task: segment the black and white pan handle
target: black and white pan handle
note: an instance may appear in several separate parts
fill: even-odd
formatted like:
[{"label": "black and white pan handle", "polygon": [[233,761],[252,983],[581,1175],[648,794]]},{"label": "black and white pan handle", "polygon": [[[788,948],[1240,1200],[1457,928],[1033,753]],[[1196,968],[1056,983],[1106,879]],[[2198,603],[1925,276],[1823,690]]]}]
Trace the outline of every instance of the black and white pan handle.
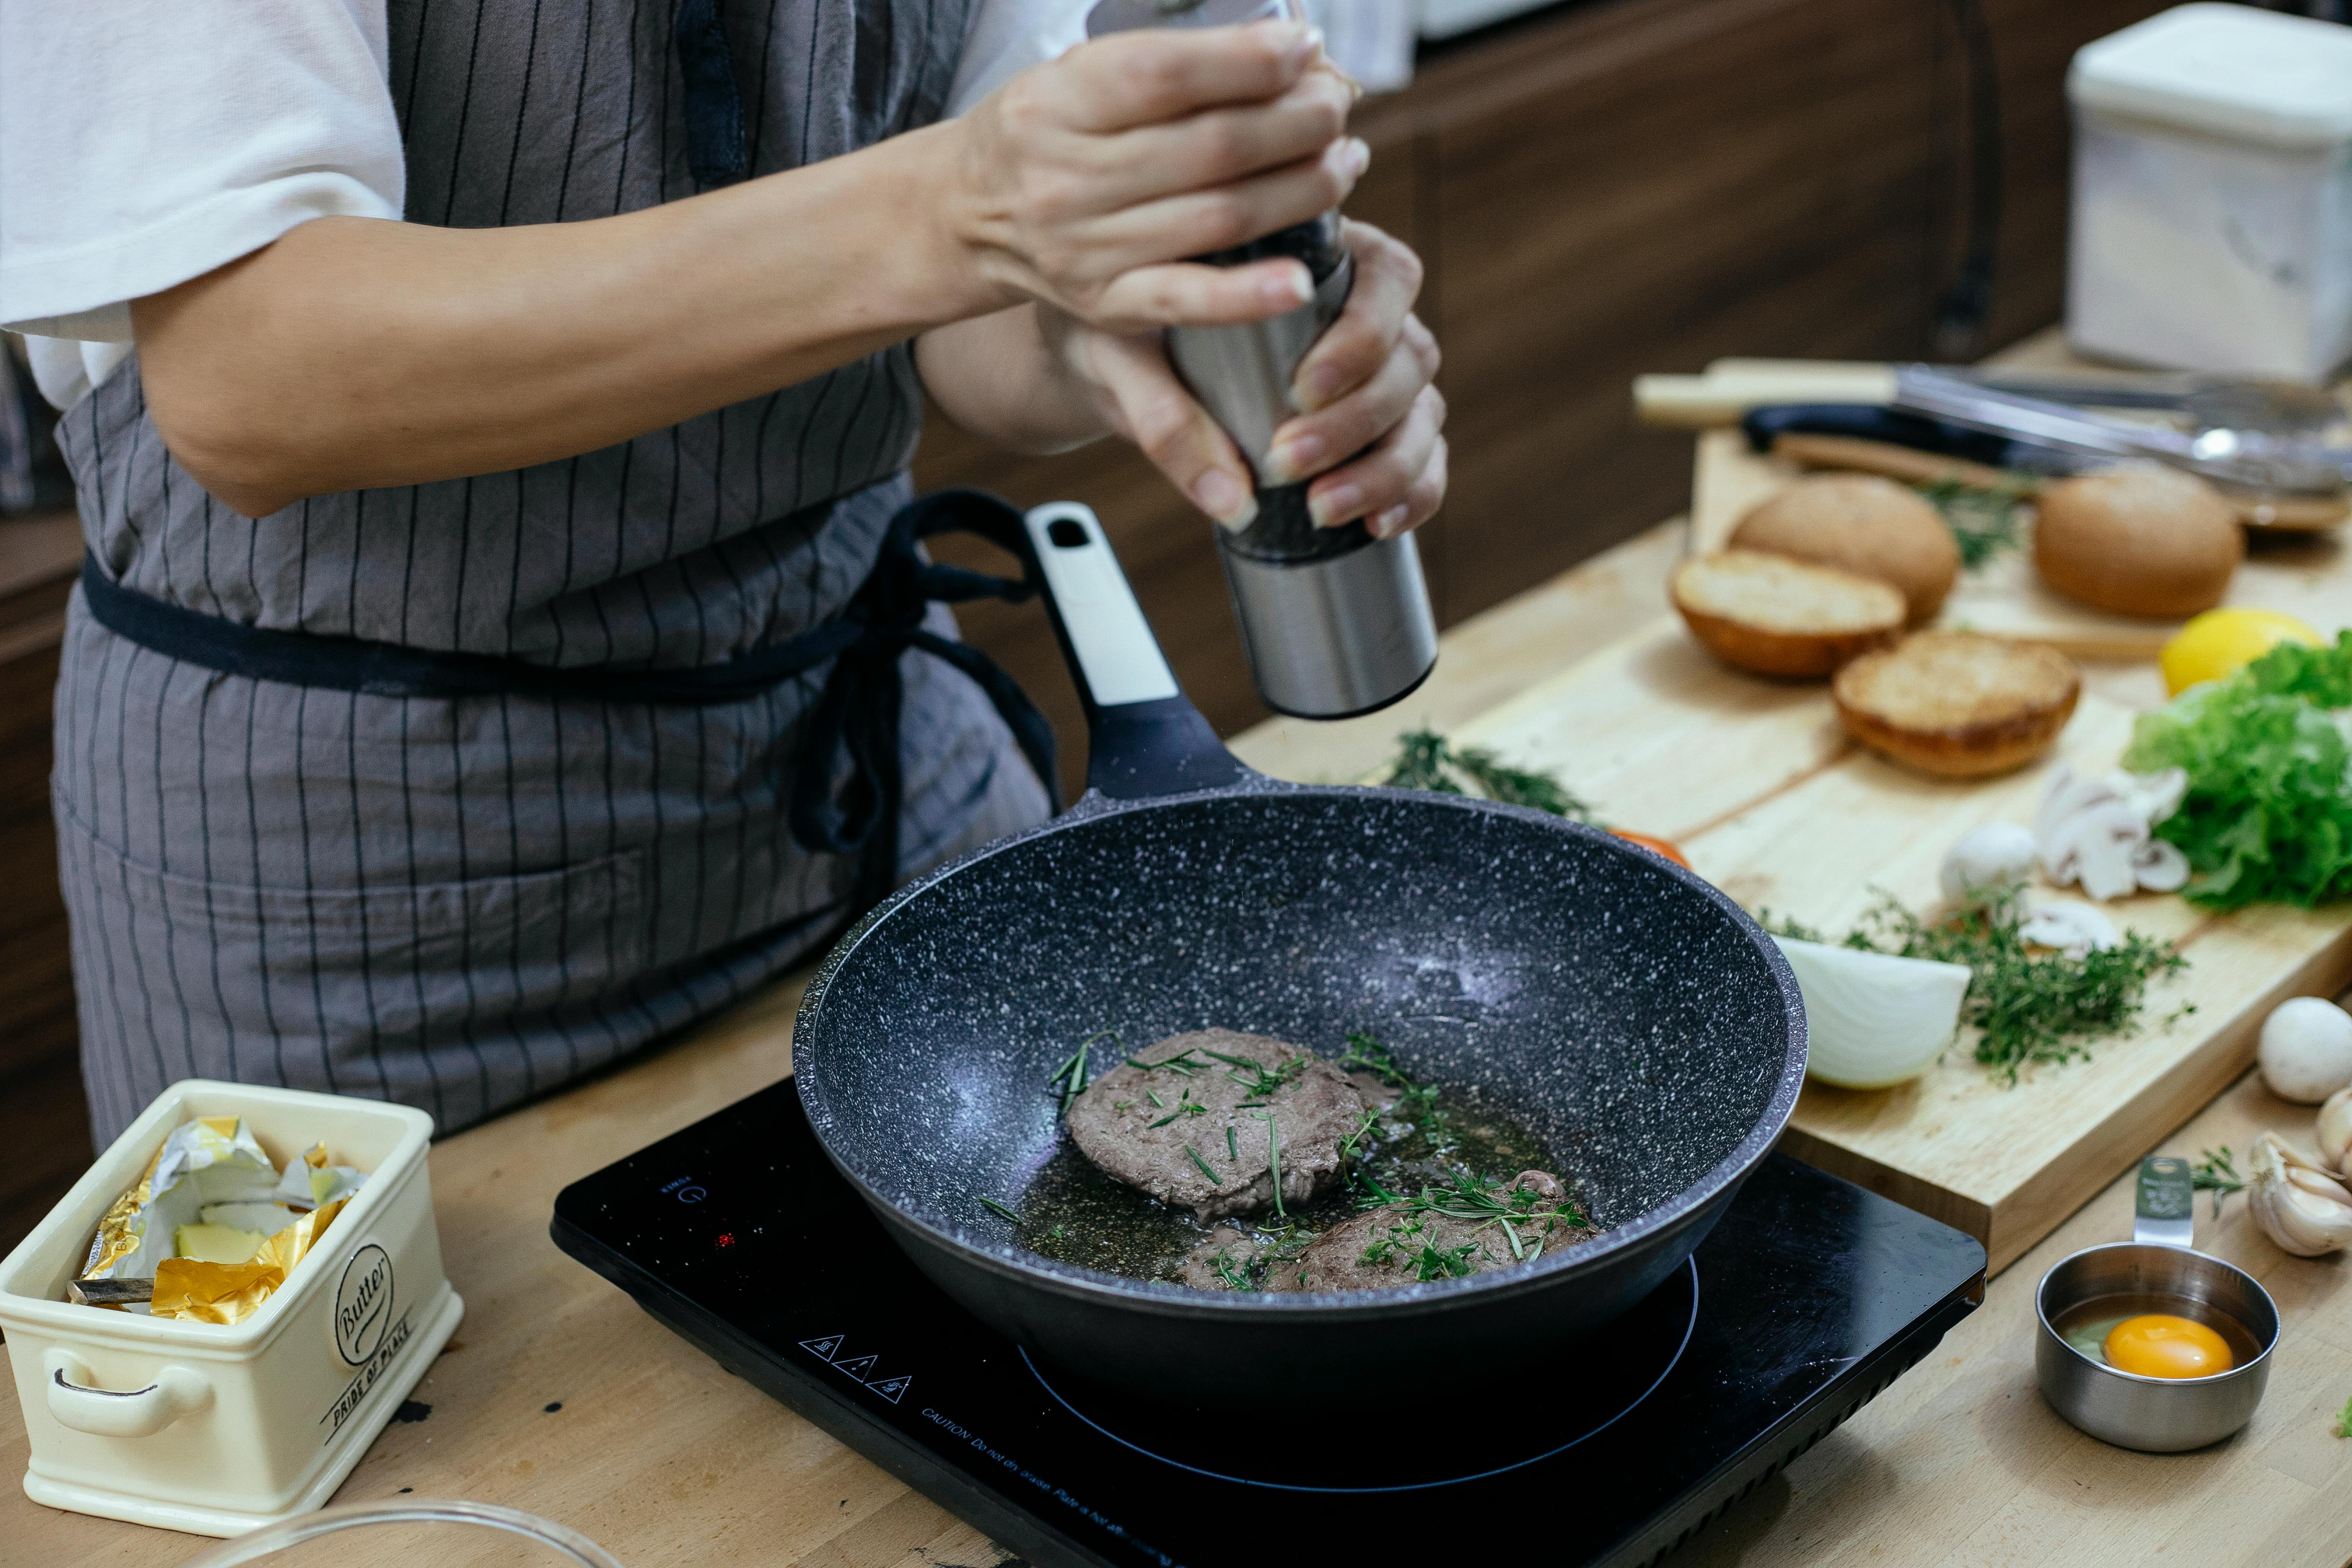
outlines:
[{"label": "black and white pan handle", "polygon": [[1084,706],[1089,731],[1088,786],[1113,799],[1141,799],[1220,786],[1250,777],[1181,690],[1093,510],[1080,503],[1056,501],[1028,511],[1024,521],[1044,577],[1048,612]]}]

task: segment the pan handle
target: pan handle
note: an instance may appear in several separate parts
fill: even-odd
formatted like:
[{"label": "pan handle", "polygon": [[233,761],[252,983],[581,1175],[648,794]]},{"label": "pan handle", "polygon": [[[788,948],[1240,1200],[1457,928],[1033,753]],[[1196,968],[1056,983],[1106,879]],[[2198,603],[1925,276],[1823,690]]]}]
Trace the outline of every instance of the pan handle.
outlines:
[{"label": "pan handle", "polygon": [[1027,511],[1024,521],[1043,576],[1048,612],[1084,707],[1089,731],[1088,786],[1113,799],[1139,799],[1229,784],[1250,776],[1181,692],[1093,510],[1078,502],[1055,502]]}]

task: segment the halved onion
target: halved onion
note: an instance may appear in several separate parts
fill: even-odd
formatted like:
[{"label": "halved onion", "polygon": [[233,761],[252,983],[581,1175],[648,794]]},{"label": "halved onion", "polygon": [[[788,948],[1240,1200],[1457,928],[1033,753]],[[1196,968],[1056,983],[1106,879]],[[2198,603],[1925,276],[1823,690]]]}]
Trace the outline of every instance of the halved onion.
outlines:
[{"label": "halved onion", "polygon": [[1851,1089],[1883,1089],[1916,1077],[1931,1067],[1957,1032],[1960,1005],[1972,975],[1967,966],[1775,937],[1796,976],[1805,1004],[1810,1033],[1808,1073],[1827,1083]]}]

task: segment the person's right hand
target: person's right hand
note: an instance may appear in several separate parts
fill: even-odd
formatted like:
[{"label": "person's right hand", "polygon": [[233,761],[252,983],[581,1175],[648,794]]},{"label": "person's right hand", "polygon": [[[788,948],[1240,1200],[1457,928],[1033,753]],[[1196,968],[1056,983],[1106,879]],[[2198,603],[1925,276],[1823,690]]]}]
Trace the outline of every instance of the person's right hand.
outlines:
[{"label": "person's right hand", "polygon": [[1170,325],[1259,321],[1296,308],[1312,295],[1307,268],[1284,258],[1219,269],[1183,259],[1245,242],[1333,209],[1347,196],[1370,160],[1366,144],[1344,135],[1353,89],[1322,63],[1318,35],[1284,22],[1245,27],[1124,33],[1083,45],[1013,78],[957,122],[960,133],[945,213],[951,235],[1005,305],[1034,299],[1108,331],[1131,333]]}]

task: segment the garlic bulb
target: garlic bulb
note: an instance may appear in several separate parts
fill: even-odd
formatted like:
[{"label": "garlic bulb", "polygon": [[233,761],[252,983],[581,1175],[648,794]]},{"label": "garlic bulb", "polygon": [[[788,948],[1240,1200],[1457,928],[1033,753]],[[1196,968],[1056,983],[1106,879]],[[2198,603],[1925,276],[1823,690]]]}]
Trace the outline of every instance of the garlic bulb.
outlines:
[{"label": "garlic bulb", "polygon": [[2081,958],[2095,951],[2106,951],[2120,945],[2120,934],[2113,921],[2100,910],[2077,899],[2036,899],[2029,904],[2026,918],[2019,928],[2019,937],[2027,943],[2057,950],[2071,958]]},{"label": "garlic bulb", "polygon": [[2322,1105],[2318,1114],[2315,1135],[2320,1160],[2340,1176],[2352,1175],[2352,1166],[2347,1166],[2347,1157],[2352,1157],[2352,1084],[2332,1094]]},{"label": "garlic bulb", "polygon": [[2273,1132],[2266,1132],[2255,1141],[2249,1160],[2249,1199],[2258,1224],[2275,1245],[2296,1256],[2317,1257],[2352,1246],[2352,1191],[2318,1168],[2316,1163],[2284,1145]]},{"label": "garlic bulb", "polygon": [[2304,996],[2288,999],[2272,1011],[2262,1026],[2257,1058],[2264,1083],[2281,1098],[2300,1103],[2317,1103],[2352,1081],[2352,1015],[2322,997]]},{"label": "garlic bulb", "polygon": [[1795,975],[1804,1000],[1809,1029],[1808,1074],[1827,1083],[1852,1089],[1884,1089],[1918,1076],[1931,1067],[1957,1031],[1960,1004],[1972,977],[1967,966],[1775,937]]},{"label": "garlic bulb", "polygon": [[2186,884],[2189,868],[2179,848],[2152,837],[2152,826],[2175,812],[2186,790],[2186,772],[2175,768],[2147,776],[2115,771],[2102,777],[2084,777],[2063,763],[2054,770],[2036,816],[2034,835],[2043,870],[2058,884],[2078,883],[2089,897],[2104,900],[2141,889],[2172,891]]},{"label": "garlic bulb", "polygon": [[1956,906],[1969,904],[1979,893],[1995,890],[2009,881],[2021,879],[2031,872],[2038,850],[2032,830],[2013,823],[1995,822],[1979,825],[1962,835],[1946,853],[1939,872],[1939,885],[1947,901]]}]

